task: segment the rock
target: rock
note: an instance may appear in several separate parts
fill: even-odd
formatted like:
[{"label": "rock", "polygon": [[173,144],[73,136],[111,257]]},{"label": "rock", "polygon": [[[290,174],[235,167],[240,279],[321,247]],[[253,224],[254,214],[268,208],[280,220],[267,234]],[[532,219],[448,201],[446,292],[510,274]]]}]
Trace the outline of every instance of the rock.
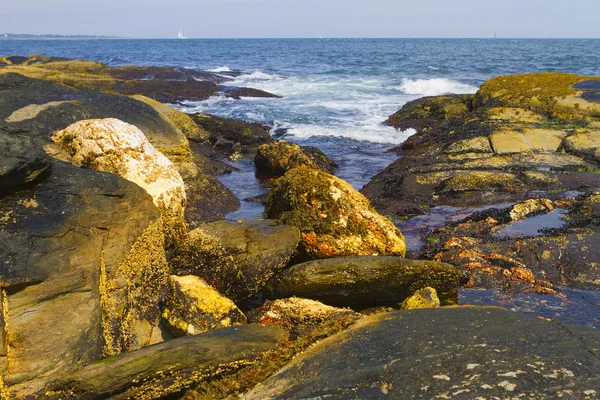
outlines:
[{"label": "rock", "polygon": [[[212,96],[222,94],[228,97],[239,99],[241,95],[247,97],[280,97],[261,90],[249,88],[240,88],[217,85],[232,79],[219,74],[182,68],[125,66],[113,68],[99,62],[33,55],[24,58],[23,62],[13,62],[5,57],[0,59],[0,74],[18,73],[29,77],[43,79],[63,84],[79,90],[90,91],[103,91],[131,95],[135,94],[144,95],[159,101],[170,103],[176,103],[183,100],[205,100]],[[231,76],[240,75],[232,71]]]},{"label": "rock", "polygon": [[143,102],[153,107],[158,112],[166,117],[189,139],[201,141],[208,139],[209,133],[199,127],[198,126],[189,115],[181,111],[175,109],[167,105],[150,98],[140,95],[134,95],[133,98]]},{"label": "rock", "polygon": [[243,121],[223,118],[202,114],[196,114],[191,116],[199,127],[210,133],[209,141],[212,146],[228,155],[238,151],[244,153],[254,152],[261,144],[271,143],[275,140],[269,134],[270,127],[262,124],[254,123],[250,123]]},{"label": "rock", "polygon": [[332,160],[327,157],[318,149],[314,147],[304,147],[282,140],[272,143],[259,146],[255,158],[256,167],[258,172],[274,176],[281,176],[291,169],[303,166],[309,168],[318,169],[331,174],[336,170],[337,164]]},{"label": "rock", "polygon": [[268,218],[277,219],[280,223],[299,227],[301,234],[301,249],[309,258],[322,258],[367,255],[395,255],[404,256],[405,252],[404,238],[399,230],[386,218],[376,212],[365,197],[353,189],[347,182],[321,171],[307,168],[296,168],[289,171],[273,185],[265,213]]},{"label": "rock", "polygon": [[220,89],[225,96],[230,98],[237,99],[241,99],[242,97],[265,98],[280,98],[282,97],[259,89],[239,87],[220,87]]},{"label": "rock", "polygon": [[179,395],[187,388],[218,378],[224,374],[230,374],[254,362],[265,353],[273,349],[287,339],[287,333],[276,326],[252,324],[215,330],[204,334],[175,339],[136,351],[110,358],[88,366],[70,376],[56,382],[46,389],[46,398],[107,398],[116,399],[139,398],[161,398],[167,396]]},{"label": "rock", "polygon": [[230,190],[215,177],[201,173],[197,177],[185,180],[186,201],[186,207],[184,213],[185,219],[189,229],[194,229],[207,222],[211,222],[222,219],[228,214],[237,210],[240,206],[240,201]]},{"label": "rock", "polygon": [[299,237],[298,228],[282,225],[276,225],[272,220],[247,220],[238,222],[230,221],[219,221],[202,225],[188,234],[186,240],[176,249],[171,263],[177,274],[196,275],[201,277],[222,293],[235,301],[242,300],[258,292],[271,277],[285,267],[297,248]]},{"label": "rock", "polygon": [[427,287],[436,288],[443,302],[456,302],[459,275],[455,267],[449,264],[433,261],[409,260],[398,257],[384,257],[364,256],[359,257],[318,260],[295,265],[285,270],[269,281],[265,289],[266,298],[276,299],[296,296],[320,301],[326,304],[334,306],[352,307],[358,309],[395,304],[402,301],[419,289]]},{"label": "rock", "polygon": [[421,250],[419,257],[452,263],[468,278],[467,287],[490,288],[511,293],[531,292],[547,294],[559,294],[561,286],[597,290],[600,276],[600,270],[596,264],[600,259],[592,249],[600,234],[599,223],[600,208],[593,194],[579,199],[551,201],[547,199],[533,199],[504,208],[493,208],[478,212],[462,220],[435,230],[425,239],[427,243]]},{"label": "rock", "polygon": [[74,165],[117,174],[135,183],[146,190],[152,197],[156,206],[160,208],[173,209],[185,208],[186,200],[183,180],[171,162],[151,145],[141,131],[134,126],[115,119],[103,119],[101,120],[86,120],[78,122],[54,134],[52,138],[68,155]]},{"label": "rock", "polygon": [[400,308],[404,310],[416,309],[421,308],[440,308],[440,301],[438,297],[435,289],[430,287],[426,287],[416,291],[414,294],[403,301]]},{"label": "rock", "polygon": [[341,319],[348,321],[355,321],[361,318],[361,314],[355,312],[347,308],[338,308],[329,306],[314,300],[293,297],[286,299],[281,299],[272,301],[268,300],[260,307],[249,312],[248,317],[250,322],[255,322],[263,324],[276,324],[292,334],[292,337],[296,337],[326,321]]},{"label": "rock", "polygon": [[473,95],[443,95],[445,96],[426,97],[409,102],[400,110],[388,118],[385,122],[386,125],[392,126],[398,129],[405,130],[412,128],[418,131],[425,131],[431,129],[436,126],[442,121],[450,120],[466,114],[469,110]]},{"label": "rock", "polygon": [[12,134],[0,126],[0,152],[3,156],[0,160],[0,195],[9,191],[40,180],[44,179],[49,172],[49,161],[47,156],[39,147],[35,146],[30,137],[24,135]]},{"label": "rock", "polygon": [[158,101],[171,104],[183,101],[198,101],[205,100],[211,97],[219,94],[220,90],[219,86],[212,82],[206,81],[198,81],[193,78],[189,78],[183,81],[147,80],[129,80],[116,82],[111,89],[118,93],[126,95],[132,95],[137,94],[152,98]]},{"label": "rock", "polygon": [[505,398],[525,397],[538,398],[549,398],[594,396],[600,386],[600,363],[597,343],[600,337],[596,331],[522,315],[498,308],[462,308],[422,309],[383,314],[365,318],[348,330],[318,343],[243,397],[245,400],[262,399],[339,398],[474,398],[478,396]]},{"label": "rock", "polygon": [[201,279],[194,276],[186,276],[180,277],[172,275],[169,279],[169,286],[170,290],[162,316],[163,320],[168,328],[177,336],[194,335],[214,329],[246,323],[246,317],[235,305],[232,301],[223,296]]},{"label": "rock", "polygon": [[588,191],[595,186],[597,179],[594,174],[600,167],[600,134],[600,104],[586,99],[591,90],[576,87],[578,83],[590,80],[584,76],[556,73],[539,73],[497,77],[485,82],[474,96],[443,96],[423,98],[408,103],[386,122],[400,129],[414,128],[418,131],[395,150],[402,151],[402,156],[372,179],[362,190],[379,212],[399,218],[424,213],[436,206],[464,207],[517,202],[540,196],[540,192]]},{"label": "rock", "polygon": [[165,256],[162,218],[146,191],[131,182],[113,174],[79,168],[61,161],[51,161],[51,172],[46,179],[0,198],[0,283],[2,296],[0,369],[4,382],[16,397],[25,397],[40,389],[48,379],[66,375],[105,356],[140,348],[151,342],[160,315],[159,304],[169,273]]}]

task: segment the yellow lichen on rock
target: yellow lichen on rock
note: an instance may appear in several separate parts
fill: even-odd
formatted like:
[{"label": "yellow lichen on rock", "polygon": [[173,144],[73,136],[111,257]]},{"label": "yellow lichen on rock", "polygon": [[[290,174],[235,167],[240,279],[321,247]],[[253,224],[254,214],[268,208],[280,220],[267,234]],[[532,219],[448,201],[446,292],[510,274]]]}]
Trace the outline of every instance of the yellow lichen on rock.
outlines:
[{"label": "yellow lichen on rock", "polygon": [[162,318],[168,328],[176,335],[195,335],[213,329],[246,323],[246,318],[231,300],[223,296],[216,290],[200,278],[192,275],[186,276],[173,276],[169,278],[170,293],[167,298],[166,306],[162,314]]},{"label": "yellow lichen on rock", "polygon": [[430,287],[426,287],[416,291],[414,294],[403,301],[400,308],[404,310],[416,309],[423,308],[440,308],[440,301],[438,297],[437,293],[435,289]]},{"label": "yellow lichen on rock", "polygon": [[[152,326],[157,326],[159,314],[158,304],[162,296],[161,292],[166,285],[170,270],[166,260],[164,249],[164,231],[162,218],[157,218],[144,231],[134,244],[124,260],[113,274],[108,274],[102,260],[100,273],[99,288],[101,300],[103,335],[105,339],[104,355],[108,356],[118,354],[124,351],[130,351],[144,346],[149,342],[152,332]],[[134,332],[133,326],[139,321],[148,321],[146,332]]]},{"label": "yellow lichen on rock", "polygon": [[520,153],[538,151],[553,152],[557,151],[566,135],[566,132],[557,130],[539,129],[524,129],[520,132],[503,129],[491,135],[490,139],[494,152],[498,154]]}]

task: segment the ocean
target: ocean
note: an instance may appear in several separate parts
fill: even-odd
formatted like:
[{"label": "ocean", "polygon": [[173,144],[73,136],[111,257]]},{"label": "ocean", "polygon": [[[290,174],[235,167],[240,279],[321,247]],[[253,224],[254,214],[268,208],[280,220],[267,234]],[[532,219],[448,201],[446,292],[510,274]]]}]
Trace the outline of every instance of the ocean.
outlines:
[{"label": "ocean", "polygon": [[[0,41],[0,55],[18,55],[39,54],[100,61],[112,66],[139,65],[176,66],[212,71],[243,71],[248,73],[237,78],[231,85],[254,87],[280,95],[282,99],[263,99],[249,98],[237,100],[218,97],[199,102],[185,102],[177,107],[187,112],[201,112],[269,124],[286,139],[300,144],[317,146],[341,165],[337,175],[359,189],[397,156],[385,151],[403,142],[413,131],[399,132],[380,123],[404,104],[419,97],[453,93],[474,93],[482,82],[497,75],[541,71],[561,71],[589,75],[600,75],[600,40],[457,39],[195,39],[173,40],[54,40]],[[261,189],[252,182],[239,196],[260,194]]]},{"label": "ocean", "polygon": [[[585,75],[600,75],[600,40],[586,39],[544,40],[530,39],[207,39],[181,40],[54,40],[0,41],[0,55],[18,55],[39,54],[100,61],[112,66],[129,65],[177,66],[217,72],[236,71],[247,72],[230,84],[261,89],[280,95],[281,99],[246,98],[239,100],[217,97],[202,102],[185,102],[175,106],[187,112],[200,112],[270,124],[275,135],[300,144],[317,146],[341,165],[337,175],[359,189],[398,156],[387,151],[404,141],[412,132],[402,132],[382,125],[383,121],[407,102],[425,96],[455,93],[475,93],[482,82],[498,75],[545,71],[560,71]],[[461,290],[461,303],[502,305],[514,310],[600,328],[600,297],[599,292],[565,289],[563,298],[528,294],[515,297],[491,291]],[[241,200],[267,191],[255,178],[252,160],[234,162],[241,172],[219,177]],[[256,203],[243,201],[240,210],[227,216],[231,219],[260,217],[263,207]]]}]

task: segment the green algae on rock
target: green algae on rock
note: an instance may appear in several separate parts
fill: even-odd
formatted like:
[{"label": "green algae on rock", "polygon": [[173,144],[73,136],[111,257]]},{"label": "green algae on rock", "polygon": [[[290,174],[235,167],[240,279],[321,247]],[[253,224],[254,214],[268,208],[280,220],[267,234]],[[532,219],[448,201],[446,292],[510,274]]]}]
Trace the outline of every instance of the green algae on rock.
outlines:
[{"label": "green algae on rock", "polygon": [[304,168],[296,168],[289,171],[275,182],[271,191],[265,213],[268,218],[276,219],[281,223],[298,227],[301,232],[301,249],[309,258],[323,258],[368,255],[405,255],[405,245],[403,236],[393,223],[375,211],[366,198],[351,187],[347,182],[319,170]]}]

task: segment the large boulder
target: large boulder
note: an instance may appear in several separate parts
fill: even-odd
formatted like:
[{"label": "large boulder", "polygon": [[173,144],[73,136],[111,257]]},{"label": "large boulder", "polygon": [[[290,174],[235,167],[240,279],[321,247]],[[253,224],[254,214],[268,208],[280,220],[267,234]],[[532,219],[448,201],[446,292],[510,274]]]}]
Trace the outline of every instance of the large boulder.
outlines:
[{"label": "large boulder", "polygon": [[337,169],[337,164],[318,149],[314,147],[302,146],[282,140],[269,144],[264,144],[258,147],[256,156],[254,161],[258,172],[263,174],[275,176],[281,176],[291,169],[303,166],[309,168],[319,169],[325,172],[332,174]]},{"label": "large boulder", "polygon": [[398,257],[384,257],[365,256],[360,257],[317,260],[295,265],[287,269],[269,281],[265,289],[266,297],[274,299],[295,296],[317,300],[329,305],[338,306],[348,306],[360,309],[386,305],[396,305],[419,289],[429,287],[436,289],[444,302],[456,302],[459,278],[456,268],[449,264],[433,261],[409,260]]},{"label": "large boulder", "polygon": [[64,129],[55,133],[51,138],[67,155],[74,165],[117,174],[137,184],[151,195],[157,208],[180,209],[185,208],[186,200],[183,180],[172,163],[161,153],[154,148],[140,130],[136,127],[114,118],[94,120],[83,120],[71,125]]},{"label": "large boulder", "polygon": [[323,258],[368,255],[405,255],[405,243],[402,234],[391,221],[376,212],[365,197],[352,188],[350,184],[336,177],[319,170],[304,168],[296,168],[289,171],[275,182],[271,191],[265,213],[268,218],[277,219],[280,223],[296,226],[301,230],[301,248],[309,258]]},{"label": "large boulder", "polygon": [[186,197],[183,179],[171,161],[153,147],[141,131],[136,127],[113,118],[108,119],[79,121],[54,134],[52,138],[66,156],[67,160],[78,166],[117,174],[137,184],[148,192],[163,215],[167,237],[170,242],[179,240],[185,233],[184,211],[186,204]]},{"label": "large boulder", "polygon": [[538,197],[543,192],[554,193],[576,190],[585,192],[597,186],[596,172],[600,165],[600,104],[594,100],[600,92],[595,84],[583,84],[587,82],[598,82],[597,78],[558,73],[539,73],[496,77],[484,83],[475,95],[426,97],[408,103],[386,122],[402,130],[414,128],[417,132],[406,140],[397,150],[403,152],[401,157],[374,177],[362,190],[379,212],[398,217],[415,214],[424,214],[434,206],[454,206],[459,207],[516,202]]},{"label": "large boulder", "polygon": [[159,304],[169,272],[165,256],[162,218],[147,192],[131,182],[112,174],[79,168],[63,162],[52,161],[50,175],[33,185],[0,197],[0,277],[2,294],[0,370],[4,381],[16,397],[26,396],[38,390],[48,379],[62,376],[106,356],[137,349],[156,341],[160,314]]},{"label": "large boulder", "polygon": [[213,329],[246,323],[246,317],[235,305],[231,300],[223,296],[201,279],[195,276],[170,276],[169,281],[169,293],[166,298],[165,305],[162,315],[163,320],[168,329],[177,336],[193,335],[202,333]]},{"label": "large boulder", "polygon": [[245,400],[325,398],[396,398],[450,398],[463,399],[486,398],[595,398],[600,392],[600,363],[597,343],[600,338],[599,332],[522,315],[498,308],[442,308],[413,310],[377,315],[363,319],[347,331],[331,337],[317,344],[244,396]]},{"label": "large boulder", "polygon": [[236,301],[249,297],[258,292],[271,277],[284,268],[295,253],[299,240],[298,228],[277,224],[273,221],[256,219],[236,222],[232,221],[219,221],[202,225],[189,233],[185,240],[175,249],[171,264],[177,274],[197,275],[228,297]]},{"label": "large boulder", "polygon": [[48,386],[44,394],[45,398],[58,399],[96,399],[100,398],[121,399],[141,398],[150,399],[178,396],[187,389],[233,373],[250,365],[266,353],[273,350],[287,339],[288,335],[284,330],[272,325],[252,324],[215,330],[204,334],[175,339],[126,354],[113,357],[91,365]]}]

